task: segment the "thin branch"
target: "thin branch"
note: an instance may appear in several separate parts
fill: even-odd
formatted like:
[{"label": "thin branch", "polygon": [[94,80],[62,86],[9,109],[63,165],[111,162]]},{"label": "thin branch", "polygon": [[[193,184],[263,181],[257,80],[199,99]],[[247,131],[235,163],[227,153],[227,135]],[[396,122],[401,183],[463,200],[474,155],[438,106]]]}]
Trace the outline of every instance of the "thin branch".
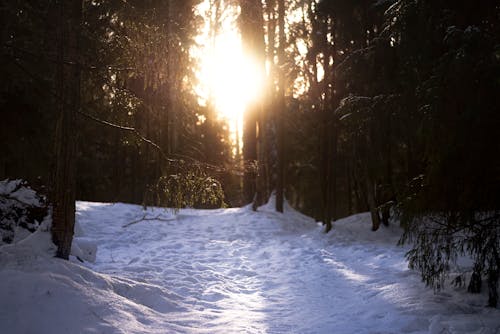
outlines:
[{"label": "thin branch", "polygon": [[[81,110],[78,110],[77,113],[103,125],[129,132],[133,133],[136,137],[157,149],[165,160],[169,162],[178,162],[178,160],[168,158],[168,157],[160,146],[144,136],[138,132],[135,128],[123,126],[112,123],[108,121],[102,120],[85,112]],[[12,59],[15,65],[19,67],[23,71],[35,80],[40,82],[44,81],[33,74],[21,64],[17,60]],[[60,101],[62,100],[59,94],[49,89],[50,94]]]},{"label": "thin branch", "polygon": [[168,157],[160,146],[151,140],[147,138],[140,133],[135,128],[131,127],[124,126],[112,123],[108,121],[102,120],[94,116],[80,110],[77,113],[87,118],[103,125],[111,127],[117,129],[129,132],[133,134],[138,138],[144,142],[152,146],[157,149],[164,159],[169,162],[179,162],[178,160],[172,159]]},{"label": "thin branch", "polygon": [[[138,69],[133,67],[129,67],[109,65],[102,65],[100,66],[87,64],[83,64],[69,60],[63,58],[63,64],[73,66],[78,66],[82,69],[91,70],[110,70],[119,72],[122,71],[138,71]],[[48,55],[44,55],[39,53],[35,53],[25,49],[21,48],[15,46],[10,44],[4,43],[3,47],[7,49],[11,49],[18,52],[39,60],[42,55],[43,59],[55,64],[59,63],[60,61]],[[27,58],[19,55],[21,54],[11,54],[10,56],[20,59],[25,59]],[[4,53],[5,56],[10,54]]]},{"label": "thin branch", "polygon": [[82,111],[79,111],[79,115],[80,114],[92,120],[104,125],[118,129],[131,132],[136,131],[136,129],[132,127],[123,126],[112,123],[108,121],[102,120],[94,116],[89,114]]},{"label": "thin branch", "polygon": [[136,224],[145,221],[165,221],[163,222],[173,221],[177,219],[176,217],[172,218],[161,218],[160,219],[161,215],[160,213],[157,217],[146,218],[147,215],[145,214],[142,218],[128,223],[122,226],[122,228],[125,228],[134,224]]}]

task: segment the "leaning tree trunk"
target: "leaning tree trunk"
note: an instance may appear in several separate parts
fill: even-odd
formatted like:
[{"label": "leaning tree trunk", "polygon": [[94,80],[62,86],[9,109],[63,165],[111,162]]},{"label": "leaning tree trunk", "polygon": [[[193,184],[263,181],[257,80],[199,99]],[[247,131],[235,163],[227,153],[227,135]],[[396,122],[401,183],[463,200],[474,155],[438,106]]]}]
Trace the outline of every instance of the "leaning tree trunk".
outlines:
[{"label": "leaning tree trunk", "polygon": [[58,66],[58,96],[59,116],[57,124],[55,143],[55,156],[56,160],[52,183],[53,220],[52,225],[52,239],[57,248],[56,256],[68,260],[71,249],[75,219],[75,203],[76,177],[75,173],[76,157],[76,128],[75,124],[77,111],[80,104],[80,83],[79,52],[80,44],[79,40],[82,9],[82,0],[61,0],[58,7],[59,11]]}]

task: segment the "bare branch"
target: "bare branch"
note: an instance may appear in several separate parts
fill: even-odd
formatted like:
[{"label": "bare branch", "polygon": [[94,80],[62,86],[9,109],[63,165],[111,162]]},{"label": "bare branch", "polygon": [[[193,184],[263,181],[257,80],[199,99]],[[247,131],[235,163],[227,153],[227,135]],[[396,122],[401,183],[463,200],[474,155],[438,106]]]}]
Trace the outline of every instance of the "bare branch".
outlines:
[{"label": "bare branch", "polygon": [[131,225],[139,223],[145,221],[165,221],[163,222],[173,221],[177,219],[176,217],[170,218],[160,218],[161,216],[161,214],[155,217],[146,218],[147,215],[145,214],[142,218],[128,223],[122,226],[122,228],[125,228]]}]

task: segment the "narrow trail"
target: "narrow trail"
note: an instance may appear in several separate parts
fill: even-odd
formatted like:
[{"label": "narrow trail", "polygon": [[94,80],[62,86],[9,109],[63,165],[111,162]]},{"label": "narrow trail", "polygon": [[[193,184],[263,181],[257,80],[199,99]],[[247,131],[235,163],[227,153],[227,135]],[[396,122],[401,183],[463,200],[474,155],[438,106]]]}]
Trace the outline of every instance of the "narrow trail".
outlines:
[{"label": "narrow trail", "polygon": [[[97,240],[98,248],[97,262],[89,267],[99,272],[152,285],[152,296],[145,306],[158,313],[157,323],[151,325],[156,328],[163,328],[164,332],[187,333],[425,333],[444,322],[437,315],[453,317],[457,314],[475,319],[475,308],[464,309],[463,303],[448,302],[446,294],[435,294],[424,288],[416,273],[408,270],[403,258],[404,250],[394,245],[398,235],[388,230],[384,242],[373,240],[359,240],[358,235],[333,231],[331,236],[326,237],[315,223],[296,212],[280,215],[264,208],[259,212],[253,212],[247,208],[220,210],[183,210],[176,214],[161,209],[150,209],[146,215],[153,217],[161,215],[162,221],[145,221],[122,228],[126,223],[140,218],[143,213],[139,207],[120,204],[96,204],[81,202],[78,206],[77,219],[88,237]],[[477,327],[484,320],[476,318],[474,328],[465,328],[463,332],[482,329]],[[350,218],[354,221],[367,219],[366,214]],[[167,303],[154,294],[162,294],[173,303]]]}]

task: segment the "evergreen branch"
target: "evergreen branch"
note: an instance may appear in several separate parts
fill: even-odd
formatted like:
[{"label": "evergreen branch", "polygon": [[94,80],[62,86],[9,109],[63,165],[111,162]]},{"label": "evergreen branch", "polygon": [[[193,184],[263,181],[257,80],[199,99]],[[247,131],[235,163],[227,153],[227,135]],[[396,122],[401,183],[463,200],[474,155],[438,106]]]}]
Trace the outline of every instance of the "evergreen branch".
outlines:
[{"label": "evergreen branch", "polygon": [[[110,65],[99,65],[84,64],[66,59],[63,59],[63,64],[73,66],[78,66],[82,69],[95,71],[98,70],[110,70],[119,72],[130,71],[138,71],[138,69],[133,67],[120,66]],[[3,47],[7,49],[11,49],[25,55],[29,56],[38,60],[41,58],[52,63],[56,64],[61,61],[57,59],[45,54],[35,53],[25,49],[17,47],[13,45],[8,43],[4,43]],[[19,54],[12,54],[4,53],[4,55],[26,60],[26,58]]]},{"label": "evergreen branch", "polygon": [[[133,133],[137,138],[150,145],[157,149],[164,159],[170,163],[178,161],[177,160],[168,158],[168,157],[160,146],[154,142],[143,135],[136,129],[132,127],[128,127],[112,123],[108,121],[102,120],[83,111],[81,105],[77,113],[86,117],[100,124],[108,126],[117,129]],[[15,64],[24,72],[35,80],[41,82],[44,81],[33,74],[21,64],[17,61],[13,60],[14,64]],[[59,101],[65,103],[59,94],[49,89],[49,93]]]},{"label": "evergreen branch", "polygon": [[81,110],[76,111],[81,115],[100,124],[117,129],[129,132],[133,134],[138,138],[144,142],[152,146],[157,149],[164,159],[169,162],[175,162],[179,161],[168,157],[160,146],[140,133],[136,128],[119,125],[105,120],[100,119]]},{"label": "evergreen branch", "polygon": [[[84,111],[85,106],[81,105],[79,110],[77,110],[77,114],[81,115],[102,125],[131,133],[144,142],[158,150],[163,159],[169,163],[178,163],[182,164],[188,160],[192,166],[193,165],[219,172],[227,172],[235,175],[239,175],[239,171],[230,170],[222,166],[218,166],[202,162],[194,158],[179,154],[173,154],[184,159],[173,159],[168,157],[168,156],[158,144],[141,134],[136,128],[119,125],[96,117]],[[46,83],[43,79],[34,74],[24,66],[14,57],[9,57],[10,60],[22,71],[38,83]],[[43,89],[44,85],[36,85],[36,88],[40,93],[47,92],[58,101],[65,103],[58,93],[51,89]],[[255,169],[254,161],[244,161],[243,171]]]}]

